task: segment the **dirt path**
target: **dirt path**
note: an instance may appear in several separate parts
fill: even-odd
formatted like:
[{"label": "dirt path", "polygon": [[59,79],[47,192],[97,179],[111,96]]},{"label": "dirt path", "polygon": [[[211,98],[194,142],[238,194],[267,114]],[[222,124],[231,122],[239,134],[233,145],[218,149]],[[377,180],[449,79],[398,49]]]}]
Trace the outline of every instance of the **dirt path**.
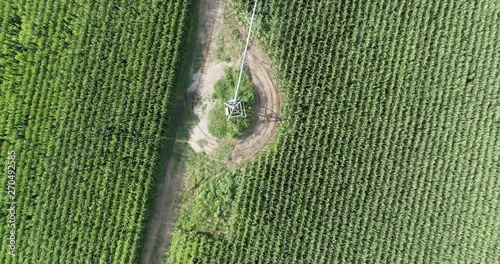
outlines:
[{"label": "dirt path", "polygon": [[150,223],[145,241],[146,243],[142,258],[141,263],[161,263],[165,251],[167,246],[168,239],[170,238],[173,225],[176,207],[177,195],[178,191],[182,188],[182,178],[178,173],[174,173],[175,161],[172,157],[167,164],[167,170],[162,184],[160,187],[155,207],[155,213]]},{"label": "dirt path", "polygon": [[[217,62],[213,57],[215,46],[214,36],[216,36],[222,19],[222,12],[227,0],[201,0],[198,15],[198,27],[197,40],[203,50],[203,61],[200,71],[193,75],[193,84],[187,91],[186,98],[199,97],[205,105],[195,109],[195,113],[200,119],[200,123],[191,129],[188,143],[195,151],[209,154],[221,143],[208,132],[207,114],[213,106],[211,99],[215,82],[223,76],[225,66],[235,66],[234,63],[225,63]],[[252,81],[256,89],[257,101],[255,108],[256,114],[256,119],[251,129],[235,142],[235,147],[232,156],[232,165],[236,166],[247,160],[251,159],[271,141],[278,126],[281,100],[277,84],[273,77],[274,75],[270,67],[270,59],[256,47],[250,46],[247,55],[247,63]],[[157,197],[153,216],[147,231],[141,263],[161,263],[169,244],[179,200],[178,195],[183,187],[183,172],[175,166],[177,162],[173,156],[167,163],[167,169]],[[199,143],[204,140],[204,144]]]},{"label": "dirt path", "polygon": [[194,112],[199,118],[199,123],[190,130],[188,143],[195,152],[204,152],[210,155],[220,145],[220,141],[208,132],[208,114],[215,105],[212,96],[215,84],[223,75],[226,66],[233,66],[229,63],[218,62],[214,60],[213,55],[216,45],[215,37],[219,33],[223,10],[227,0],[201,0],[199,14],[198,37],[198,41],[203,49],[203,62],[200,71],[193,75],[193,84],[187,90],[187,98],[199,98],[204,103],[195,107]]},{"label": "dirt path", "polygon": [[194,74],[196,76],[200,76],[198,82],[194,82],[192,86],[188,90],[189,93],[194,93],[204,104],[200,104],[194,108],[194,112],[198,117],[200,121],[189,132],[189,139],[188,143],[195,152],[204,152],[207,154],[212,154],[216,148],[220,145],[220,141],[208,132],[208,113],[216,106],[212,96],[215,83],[223,76],[227,63],[220,63],[214,64],[210,63],[201,69],[201,73]]},{"label": "dirt path", "polygon": [[276,131],[280,119],[281,99],[276,81],[273,77],[273,73],[270,67],[270,59],[257,48],[255,46],[251,46],[247,53],[248,66],[251,78],[255,88],[257,101],[254,109],[256,112],[256,119],[254,125],[237,141],[231,158],[234,165],[240,165],[243,161],[251,159],[271,141]]},{"label": "dirt path", "polygon": [[[141,263],[149,264],[154,263],[161,263],[169,244],[172,233],[173,224],[178,206],[178,195],[182,189],[183,177],[182,171],[177,170],[175,164],[175,157],[172,157],[167,163],[167,169],[163,181],[160,186],[158,195],[155,204],[154,214],[149,224],[144,243],[145,244],[141,260]],[[213,37],[215,34],[217,26],[220,23],[222,11],[225,4],[226,0],[201,0],[198,15],[198,26],[197,40],[203,50],[203,57],[208,58],[214,45]],[[202,79],[203,73],[199,78],[197,86],[203,85],[204,79]],[[206,65],[206,59],[202,65],[202,72]]]}]

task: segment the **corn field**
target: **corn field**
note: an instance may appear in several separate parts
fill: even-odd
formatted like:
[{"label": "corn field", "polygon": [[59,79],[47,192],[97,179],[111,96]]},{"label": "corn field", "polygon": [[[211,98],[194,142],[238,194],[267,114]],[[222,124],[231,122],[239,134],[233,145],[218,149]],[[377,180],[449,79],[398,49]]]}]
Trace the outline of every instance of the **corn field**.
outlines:
[{"label": "corn field", "polygon": [[[184,0],[162,1],[99,1],[1,0],[0,5],[1,20],[0,97],[0,154],[2,175],[0,225],[1,240],[0,263],[133,263],[138,260],[151,191],[157,166],[160,142],[165,138],[164,128],[169,126],[169,108],[179,63],[190,3]],[[7,203],[7,156],[10,151],[16,152],[16,205],[17,218],[15,222],[16,242],[15,257],[8,253],[7,246],[10,229],[6,224],[9,218],[4,207]]]},{"label": "corn field", "polygon": [[[285,107],[276,143],[253,162],[240,169],[229,226],[225,231],[215,234],[194,230],[177,229],[167,261],[173,263],[498,263],[500,256],[500,199],[500,73],[499,69],[500,9],[498,1],[455,1],[447,0],[425,1],[356,1],[302,0],[294,1],[268,0],[259,2],[256,29],[273,61],[285,100]],[[251,9],[253,1],[235,1],[231,3],[243,13]]]}]

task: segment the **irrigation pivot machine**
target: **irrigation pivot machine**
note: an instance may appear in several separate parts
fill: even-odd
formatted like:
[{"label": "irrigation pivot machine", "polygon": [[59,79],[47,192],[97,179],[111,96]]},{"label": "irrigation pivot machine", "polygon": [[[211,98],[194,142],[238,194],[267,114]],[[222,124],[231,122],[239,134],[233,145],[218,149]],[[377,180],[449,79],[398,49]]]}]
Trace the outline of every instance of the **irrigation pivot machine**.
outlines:
[{"label": "irrigation pivot machine", "polygon": [[234,98],[224,102],[225,109],[225,113],[228,121],[233,117],[240,117],[238,116],[246,117],[246,114],[243,100],[238,98],[238,94],[241,83],[242,76],[246,57],[247,51],[249,45],[250,35],[252,28],[254,20],[258,0],[256,0],[254,4],[248,33],[245,48],[243,52],[241,65],[237,84],[235,93]]}]

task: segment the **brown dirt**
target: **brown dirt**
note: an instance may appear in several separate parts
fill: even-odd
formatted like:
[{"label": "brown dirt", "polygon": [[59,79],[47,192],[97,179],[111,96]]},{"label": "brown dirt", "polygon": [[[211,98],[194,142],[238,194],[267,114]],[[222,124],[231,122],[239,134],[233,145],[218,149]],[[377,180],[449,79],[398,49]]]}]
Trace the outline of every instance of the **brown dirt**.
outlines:
[{"label": "brown dirt", "polygon": [[[212,96],[215,84],[224,74],[225,67],[232,66],[230,63],[217,62],[214,58],[214,51],[216,47],[216,42],[213,38],[219,34],[222,15],[226,0],[202,0],[200,4],[199,21],[198,30],[198,41],[203,49],[203,61],[200,71],[193,75],[193,84],[188,88],[186,98],[199,97],[203,103],[195,107],[194,112],[198,117],[200,121],[189,132],[189,138],[188,143],[195,152],[203,152],[207,154],[212,154],[221,142],[208,131],[208,114],[215,105]],[[204,141],[206,144],[199,144]]]},{"label": "brown dirt", "polygon": [[[200,121],[189,131],[189,138],[188,143],[195,152],[204,152],[207,154],[212,154],[216,148],[220,145],[220,141],[208,132],[208,114],[216,104],[212,98],[215,83],[223,76],[225,68],[228,65],[225,63],[211,63],[202,69],[200,74],[195,74],[200,76],[198,83],[193,83],[194,88],[187,89],[190,92],[195,93],[201,100],[204,104],[200,104],[194,108],[194,112],[198,117]],[[207,143],[203,145],[198,142],[204,141]],[[199,84],[203,81],[203,85]]]},{"label": "brown dirt", "polygon": [[145,240],[146,243],[142,258],[141,263],[161,263],[164,254],[166,250],[169,238],[170,238],[175,218],[176,205],[178,192],[182,187],[182,180],[181,173],[174,168],[175,160],[173,156],[167,163],[167,170],[163,182],[160,187],[158,196],[156,202],[154,215],[150,223]]}]

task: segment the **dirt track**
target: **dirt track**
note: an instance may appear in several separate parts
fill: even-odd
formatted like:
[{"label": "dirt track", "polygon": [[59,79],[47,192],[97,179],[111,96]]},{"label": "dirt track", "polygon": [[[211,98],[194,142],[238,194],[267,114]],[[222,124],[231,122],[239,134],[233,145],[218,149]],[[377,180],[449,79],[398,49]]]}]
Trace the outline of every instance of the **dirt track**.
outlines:
[{"label": "dirt track", "polygon": [[[152,219],[147,228],[147,232],[144,241],[145,244],[140,262],[146,264],[157,263],[161,263],[169,244],[172,233],[173,223],[174,222],[179,201],[178,196],[183,187],[182,184],[184,176],[182,170],[176,168],[175,163],[178,162],[173,156],[167,163],[167,169],[163,181],[159,187],[158,196],[156,197],[154,213]],[[217,26],[220,22],[221,14],[226,0],[201,0],[198,15],[197,41],[203,49],[203,57],[207,58],[210,53],[210,49],[213,49],[213,37],[215,34]],[[206,59],[202,67],[203,69],[206,65]]]},{"label": "dirt track", "polygon": [[[251,159],[271,141],[278,126],[281,103],[281,99],[276,81],[272,79],[274,75],[270,67],[270,59],[256,47],[251,45],[247,54],[247,66],[256,90],[257,98],[255,107],[256,119],[253,126],[241,138],[236,141],[232,159],[233,166],[239,165],[244,161]],[[155,207],[155,212],[148,228],[144,243],[146,243],[140,263],[161,263],[165,253],[168,248],[179,200],[178,195],[182,189],[183,171],[176,168],[175,163],[179,162],[173,156],[167,163],[167,170],[158,192]],[[221,15],[227,0],[201,0],[198,16],[198,29],[197,40],[203,50],[203,61],[201,70],[199,74],[195,90],[188,91],[186,98],[190,98],[199,92],[209,90],[209,86],[214,83],[215,75],[222,75],[213,70],[220,62],[213,61],[212,54],[215,47],[214,39],[221,21]],[[214,147],[209,142],[217,142],[207,134],[208,147]],[[199,127],[202,131],[205,126]],[[194,141],[204,138],[198,138]]]},{"label": "dirt track", "polygon": [[247,63],[252,81],[254,85],[257,97],[257,102],[254,108],[256,115],[256,119],[254,125],[236,142],[231,161],[237,165],[244,161],[252,158],[268,144],[272,139],[276,131],[280,119],[281,99],[276,81],[273,78],[273,73],[270,67],[270,59],[258,49],[252,46],[248,51],[247,59]]}]

